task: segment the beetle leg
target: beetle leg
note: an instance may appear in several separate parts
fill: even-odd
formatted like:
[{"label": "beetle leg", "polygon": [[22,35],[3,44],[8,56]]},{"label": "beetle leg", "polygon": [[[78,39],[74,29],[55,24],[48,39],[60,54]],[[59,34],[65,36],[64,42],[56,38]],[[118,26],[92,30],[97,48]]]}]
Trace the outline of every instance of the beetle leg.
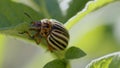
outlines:
[{"label": "beetle leg", "polygon": [[38,38],[39,34],[39,32],[38,32],[32,36],[28,31],[23,31],[25,32],[21,32],[20,34],[24,34],[25,33],[31,38],[35,40],[36,44],[40,44],[41,40],[41,37],[40,39]]},{"label": "beetle leg", "polygon": [[47,51],[53,52],[53,49],[49,44],[48,47]]},{"label": "beetle leg", "polygon": [[38,35],[39,37],[39,32],[35,34],[34,37],[36,43],[39,44],[40,44],[41,40],[41,36],[39,39]]},{"label": "beetle leg", "polygon": [[41,39],[36,38],[35,41],[37,45],[39,45],[41,41]]},{"label": "beetle leg", "polygon": [[29,34],[30,33],[26,33],[30,36],[32,37],[30,38],[33,38],[35,40],[36,44],[40,44],[41,40],[41,36],[39,39],[38,35],[39,37],[39,32],[38,32],[32,36]]},{"label": "beetle leg", "polygon": [[56,49],[52,47],[52,46],[48,44],[48,51],[53,52],[56,50]]},{"label": "beetle leg", "polygon": [[34,39],[34,35],[33,37],[28,31],[24,31],[19,34],[25,34],[26,33],[30,38]]}]

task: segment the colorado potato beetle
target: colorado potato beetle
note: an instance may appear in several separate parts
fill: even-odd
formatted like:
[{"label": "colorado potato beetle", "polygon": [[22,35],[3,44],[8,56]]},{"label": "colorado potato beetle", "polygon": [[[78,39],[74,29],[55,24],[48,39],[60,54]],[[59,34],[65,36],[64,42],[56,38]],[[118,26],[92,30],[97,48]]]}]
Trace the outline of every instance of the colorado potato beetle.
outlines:
[{"label": "colorado potato beetle", "polygon": [[[39,21],[32,21],[32,22],[31,26],[30,26],[28,31],[24,31],[20,33],[23,34],[25,33],[26,34],[31,38],[36,41],[37,44],[40,44],[41,38],[45,38],[45,39],[47,42],[48,46],[48,50],[52,51],[55,50],[63,50],[67,47],[69,40],[69,34],[67,30],[63,25],[63,24],[59,22],[54,19],[43,19]],[[33,35],[29,34],[31,33],[29,31],[31,31],[35,31],[36,33]],[[31,18],[27,13],[26,15],[30,18]]]}]

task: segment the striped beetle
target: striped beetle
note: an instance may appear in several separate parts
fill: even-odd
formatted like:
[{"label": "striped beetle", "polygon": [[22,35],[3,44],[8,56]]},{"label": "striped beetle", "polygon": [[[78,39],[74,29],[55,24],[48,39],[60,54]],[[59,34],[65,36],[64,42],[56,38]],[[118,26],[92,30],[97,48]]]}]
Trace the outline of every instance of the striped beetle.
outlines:
[{"label": "striped beetle", "polygon": [[[59,22],[53,19],[44,19],[40,21],[33,21],[29,29],[30,31],[34,31],[37,32],[33,35],[31,35],[29,31],[24,31],[20,33],[22,34],[26,33],[29,37],[35,40],[37,44],[40,44],[41,38],[45,38],[45,39],[47,42],[48,46],[48,50],[52,51],[55,50],[63,50],[67,47],[69,40],[69,34],[65,27]],[[27,13],[26,15],[30,18],[31,18],[32,21],[32,19]]]}]

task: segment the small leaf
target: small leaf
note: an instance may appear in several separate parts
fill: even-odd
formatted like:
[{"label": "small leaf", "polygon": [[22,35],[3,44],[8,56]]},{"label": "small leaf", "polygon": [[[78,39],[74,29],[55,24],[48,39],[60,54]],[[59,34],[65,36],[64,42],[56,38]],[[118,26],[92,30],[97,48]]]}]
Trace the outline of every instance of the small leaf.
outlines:
[{"label": "small leaf", "polygon": [[116,52],[118,53],[113,53],[113,54],[102,57],[92,61],[86,68],[120,68],[120,52]]},{"label": "small leaf", "polygon": [[81,11],[85,6],[88,1],[91,1],[89,0],[72,0],[69,4],[69,9],[68,7],[66,18],[67,20],[73,16],[79,11]]},{"label": "small leaf", "polygon": [[64,60],[56,59],[46,64],[43,68],[66,68],[66,62]]},{"label": "small leaf", "polygon": [[63,18],[64,20],[63,15],[58,2],[57,0],[32,0],[34,1],[36,5],[38,5],[40,12],[42,12],[45,17],[46,18],[50,18],[57,19],[59,21],[63,22]]},{"label": "small leaf", "polygon": [[65,54],[65,58],[68,59],[74,59],[82,57],[86,55],[85,51],[84,53],[80,48],[74,47],[72,47],[68,49]]},{"label": "small leaf", "polygon": [[[45,0],[46,4],[46,9],[47,7],[48,12],[52,18],[57,19],[57,20],[62,22],[63,24],[63,19],[64,19],[60,8],[59,5],[59,4],[57,0]],[[54,9],[53,10],[53,8],[54,8]]]}]

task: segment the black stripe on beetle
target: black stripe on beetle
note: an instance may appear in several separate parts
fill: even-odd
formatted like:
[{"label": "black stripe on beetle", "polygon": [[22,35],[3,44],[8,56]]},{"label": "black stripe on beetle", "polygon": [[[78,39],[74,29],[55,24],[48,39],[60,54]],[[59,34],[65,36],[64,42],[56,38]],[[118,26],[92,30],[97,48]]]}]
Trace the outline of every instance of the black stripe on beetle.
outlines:
[{"label": "black stripe on beetle", "polygon": [[51,35],[51,38],[53,38],[53,40],[59,44],[61,46],[65,48],[67,44],[66,42],[62,41],[62,39],[60,39],[60,38],[53,35]]},{"label": "black stripe on beetle", "polygon": [[65,36],[61,34],[57,33],[52,33],[52,35],[53,35],[59,39],[60,39],[66,43],[68,43],[68,38]]}]

